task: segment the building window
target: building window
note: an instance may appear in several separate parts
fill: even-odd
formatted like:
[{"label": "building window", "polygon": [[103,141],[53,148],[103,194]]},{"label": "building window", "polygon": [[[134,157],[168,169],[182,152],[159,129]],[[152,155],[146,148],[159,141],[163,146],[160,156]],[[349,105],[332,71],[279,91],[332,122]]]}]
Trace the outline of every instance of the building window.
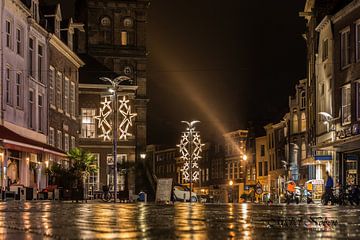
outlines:
[{"label": "building window", "polygon": [[82,108],[81,111],[81,137],[84,138],[95,138],[96,136],[96,125],[95,123],[96,109],[90,109]]},{"label": "building window", "polygon": [[18,27],[16,30],[16,53],[21,56],[22,56],[23,51],[22,46],[22,32]]},{"label": "building window", "polygon": [[343,125],[351,123],[351,85],[349,84],[342,87],[342,108],[341,106],[342,114],[342,123]]},{"label": "building window", "polygon": [[268,174],[268,163],[266,160],[264,163],[264,176],[267,176]]},{"label": "building window", "polygon": [[292,123],[293,128],[292,131],[293,133],[297,133],[298,131],[298,119],[297,112],[295,112],[293,113],[293,117],[292,121],[293,119],[293,125]]},{"label": "building window", "polygon": [[359,61],[360,59],[360,20],[356,25],[356,61]]},{"label": "building window", "polygon": [[302,91],[300,95],[300,106],[303,110],[306,106],[306,98],[305,91]]},{"label": "building window", "polygon": [[265,156],[265,145],[261,145],[261,149],[260,156],[263,156],[261,157]]},{"label": "building window", "polygon": [[10,21],[6,21],[6,47],[7,47],[11,49],[12,35],[11,23]]},{"label": "building window", "polygon": [[65,152],[68,152],[69,150],[69,136],[66,132],[64,135],[64,148]]},{"label": "building window", "polygon": [[56,141],[57,146],[56,147],[60,149],[62,149],[62,132],[59,130],[57,130],[57,143]]},{"label": "building window", "polygon": [[31,38],[29,38],[29,73],[31,77],[34,77],[34,63],[33,65],[34,61],[34,40]]},{"label": "building window", "polygon": [[41,132],[43,132],[43,111],[44,113],[43,108],[43,97],[42,95],[38,95],[38,130]]},{"label": "building window", "polygon": [[328,59],[328,39],[327,39],[323,41],[322,50],[322,61],[324,61]]},{"label": "building window", "polygon": [[12,94],[11,87],[11,71],[9,67],[7,67],[6,70],[6,85],[5,92],[6,102],[7,104],[11,104],[11,92]]},{"label": "building window", "polygon": [[55,88],[55,68],[51,66],[50,65],[49,82],[49,101],[51,105],[55,106],[55,97],[56,93]]},{"label": "building window", "polygon": [[62,109],[63,108],[62,103],[62,96],[63,92],[62,85],[62,73],[58,72],[57,71],[56,80],[56,104],[58,108],[58,109]]},{"label": "building window", "polygon": [[341,32],[341,66],[342,68],[345,67],[350,64],[350,28],[349,28]]},{"label": "building window", "polygon": [[69,113],[69,80],[66,76],[65,78],[64,85],[64,111],[65,113]]},{"label": "building window", "polygon": [[71,141],[70,148],[72,149],[76,147],[76,138],[73,136],[71,136]]},{"label": "building window", "polygon": [[22,108],[23,106],[23,89],[22,74],[18,72],[17,74],[16,72],[16,107]]},{"label": "building window", "polygon": [[259,170],[258,171],[258,176],[263,176],[262,162],[259,162],[258,165]]},{"label": "building window", "polygon": [[306,116],[304,112],[302,112],[301,115],[301,132],[305,132],[306,130]]},{"label": "building window", "polygon": [[126,31],[122,31],[121,34],[121,45],[125,46],[128,45],[128,33]]},{"label": "building window", "polygon": [[305,140],[302,141],[301,150],[301,159],[306,159],[306,147]]},{"label": "building window", "polygon": [[38,45],[38,80],[41,82],[43,82],[43,76],[42,71],[43,73],[43,47],[40,45]]},{"label": "building window", "polygon": [[34,129],[34,120],[35,114],[34,116],[35,110],[34,93],[33,89],[32,91],[31,89],[29,92],[29,110],[28,108],[29,116],[29,128]]},{"label": "building window", "polygon": [[356,90],[357,106],[357,118],[359,121],[360,117],[360,82],[356,82]]},{"label": "building window", "polygon": [[[100,175],[100,171],[98,170],[98,171],[90,173],[88,180],[89,186],[89,191],[95,191],[100,190],[99,185]],[[99,154],[93,153],[93,157],[94,156],[96,160],[95,161],[96,168],[99,169],[100,165],[100,163],[99,165],[100,159]]]},{"label": "building window", "polygon": [[70,87],[70,114],[73,116],[75,116],[75,101],[76,95],[75,90],[75,86],[74,82],[71,82]]},{"label": "building window", "polygon": [[54,146],[55,144],[55,133],[54,128],[50,127],[49,130],[49,145]]}]

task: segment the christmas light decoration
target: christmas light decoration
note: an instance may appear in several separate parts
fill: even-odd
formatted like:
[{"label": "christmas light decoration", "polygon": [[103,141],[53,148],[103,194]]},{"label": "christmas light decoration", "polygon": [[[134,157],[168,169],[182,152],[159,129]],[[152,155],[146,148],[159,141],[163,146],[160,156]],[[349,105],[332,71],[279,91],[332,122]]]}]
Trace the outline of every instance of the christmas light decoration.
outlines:
[{"label": "christmas light decoration", "polygon": [[[98,116],[95,116],[95,119],[98,120],[98,128],[100,128],[102,133],[98,137],[102,137],[104,141],[111,140],[111,135],[113,129],[111,125],[110,116],[113,111],[111,104],[111,96],[104,96],[103,99],[104,99],[101,103],[100,111]],[[132,136],[132,134],[128,132],[131,125],[132,127],[133,120],[137,115],[136,113],[132,113],[130,103],[129,105],[130,100],[123,96],[122,99],[118,100],[120,104],[119,111],[122,117],[121,123],[117,128],[120,132],[119,140],[127,140],[127,137]]]},{"label": "christmas light decoration", "polygon": [[181,156],[180,158],[183,160],[184,164],[182,170],[183,177],[186,182],[190,182],[190,186],[193,181],[199,181],[199,175],[200,170],[198,162],[201,158],[202,147],[206,144],[201,144],[200,132],[196,131],[194,125],[200,121],[191,121],[193,122],[181,121],[188,126],[185,133],[184,131],[181,137],[180,144],[177,145],[179,148]]}]

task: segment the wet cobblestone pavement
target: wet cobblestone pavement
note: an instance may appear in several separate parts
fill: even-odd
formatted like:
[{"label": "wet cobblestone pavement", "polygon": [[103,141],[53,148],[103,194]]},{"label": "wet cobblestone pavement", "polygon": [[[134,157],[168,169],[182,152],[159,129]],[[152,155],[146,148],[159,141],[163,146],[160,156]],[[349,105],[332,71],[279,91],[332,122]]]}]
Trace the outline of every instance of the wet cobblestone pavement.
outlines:
[{"label": "wet cobblestone pavement", "polygon": [[1,202],[0,207],[0,239],[290,239],[306,239],[333,238],[360,239],[360,207],[347,206],[291,205],[270,206],[247,204],[222,204],[224,205],[178,203],[174,205],[136,204],[82,203],[20,202]]}]

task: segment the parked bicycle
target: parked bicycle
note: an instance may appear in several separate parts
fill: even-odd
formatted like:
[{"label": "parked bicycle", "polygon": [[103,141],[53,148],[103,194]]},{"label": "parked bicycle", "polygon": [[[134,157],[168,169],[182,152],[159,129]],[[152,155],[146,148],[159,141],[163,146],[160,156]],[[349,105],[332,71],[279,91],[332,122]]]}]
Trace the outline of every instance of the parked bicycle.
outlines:
[{"label": "parked bicycle", "polygon": [[104,185],[103,188],[103,192],[101,196],[102,201],[107,202],[109,202],[113,199],[113,195],[110,191],[110,187],[108,185]]}]

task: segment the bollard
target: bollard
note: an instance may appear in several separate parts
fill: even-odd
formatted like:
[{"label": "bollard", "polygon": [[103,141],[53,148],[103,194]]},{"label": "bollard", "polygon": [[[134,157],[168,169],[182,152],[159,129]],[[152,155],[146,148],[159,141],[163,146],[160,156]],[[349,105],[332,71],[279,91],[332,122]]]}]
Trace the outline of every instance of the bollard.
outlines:
[{"label": "bollard", "polygon": [[148,194],[144,193],[144,202],[147,203],[147,195]]}]

